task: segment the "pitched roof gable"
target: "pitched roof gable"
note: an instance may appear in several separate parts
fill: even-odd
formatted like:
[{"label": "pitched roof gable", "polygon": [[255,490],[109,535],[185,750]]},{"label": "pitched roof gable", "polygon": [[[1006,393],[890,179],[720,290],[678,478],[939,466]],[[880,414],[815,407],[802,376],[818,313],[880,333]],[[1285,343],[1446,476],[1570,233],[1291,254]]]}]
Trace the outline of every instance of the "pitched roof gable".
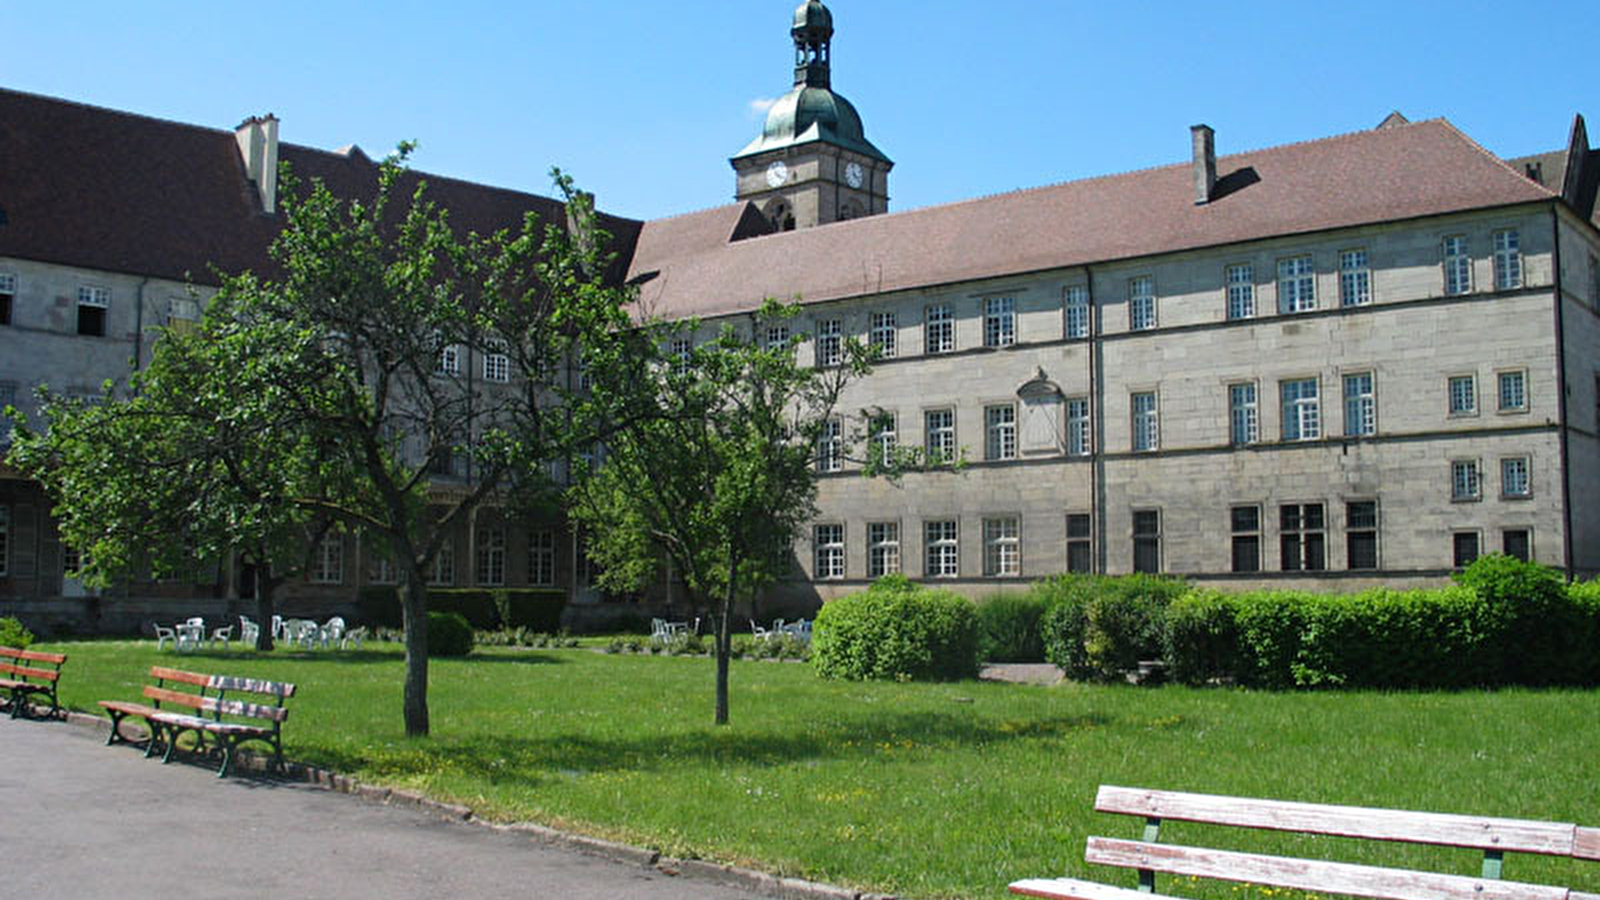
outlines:
[{"label": "pitched roof gable", "polygon": [[[1066,183],[734,242],[714,242],[702,219],[695,216],[645,222],[631,276],[646,262],[660,273],[640,289],[644,307],[666,317],[725,314],[752,308],[768,295],[812,302],[1130,258],[1285,235],[1553,198],[1557,195],[1524,177],[1442,120],[1429,120],[1218,158],[1218,197],[1204,206],[1194,205],[1190,163]],[[699,216],[728,215],[726,206]]]}]

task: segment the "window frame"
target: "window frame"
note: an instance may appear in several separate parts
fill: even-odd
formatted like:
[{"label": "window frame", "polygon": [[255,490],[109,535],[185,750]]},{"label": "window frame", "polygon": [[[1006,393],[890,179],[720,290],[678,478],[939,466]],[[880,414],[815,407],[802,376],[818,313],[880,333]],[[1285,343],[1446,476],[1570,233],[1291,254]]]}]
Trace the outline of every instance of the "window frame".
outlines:
[{"label": "window frame", "polygon": [[[924,451],[929,465],[950,465],[954,463],[958,454],[956,411],[952,405],[924,409]],[[936,416],[948,417],[947,423],[935,427],[933,419]]]},{"label": "window frame", "polygon": [[[1476,389],[1476,373],[1464,373],[1447,376],[1447,415],[1451,418],[1465,418],[1477,416],[1479,412],[1478,393]],[[1470,402],[1470,406],[1458,409],[1456,388],[1458,384],[1464,384],[1471,395],[1466,398]]]},{"label": "window frame", "polygon": [[[1130,532],[1132,551],[1132,571],[1136,573],[1159,574],[1162,570],[1162,517],[1160,508],[1135,508],[1130,511]],[[1148,568],[1141,563],[1141,551],[1154,554],[1154,568]],[[1154,528],[1141,531],[1141,516],[1153,516]],[[1146,517],[1145,522],[1151,521]]]},{"label": "window frame", "polygon": [[[1376,498],[1370,499],[1346,499],[1345,504],[1346,566],[1347,571],[1375,571],[1381,569],[1381,509]],[[1356,543],[1358,538],[1370,538],[1372,566],[1356,566]],[[1364,521],[1357,523],[1355,506],[1371,505],[1371,522]]]},{"label": "window frame", "polygon": [[943,579],[958,578],[960,570],[959,545],[959,518],[923,520],[924,573],[927,578]]},{"label": "window frame", "polygon": [[[109,333],[109,308],[111,300],[111,292],[109,288],[91,284],[80,284],[77,291],[76,316],[76,335],[81,336],[106,337]],[[95,312],[86,316],[86,310],[95,310]]]},{"label": "window frame", "polygon": [[[1531,457],[1526,454],[1500,457],[1500,472],[1501,484],[1500,499],[1505,500],[1527,500],[1533,497],[1531,473]],[[1520,490],[1513,490],[1516,484],[1510,471],[1520,463],[1520,480]]]},{"label": "window frame", "polygon": [[1451,485],[1450,496],[1451,502],[1456,503],[1479,502],[1482,498],[1482,468],[1480,460],[1473,458],[1459,458],[1450,460]]},{"label": "window frame", "polygon": [[[1520,527],[1509,527],[1501,529],[1502,544],[1501,553],[1526,562],[1534,562],[1533,528],[1526,526]],[[1519,555],[1513,552],[1511,546],[1511,540],[1513,534],[1520,534],[1524,544],[1523,554]]]},{"label": "window frame", "polygon": [[879,410],[867,420],[869,449],[871,456],[876,458],[876,464],[885,467],[893,466],[895,462],[895,451],[898,445],[898,426],[897,415],[894,411]]},{"label": "window frame", "polygon": [[984,547],[984,576],[991,578],[1016,578],[1022,575],[1020,528],[1020,515],[987,516],[982,520]]},{"label": "window frame", "polygon": [[485,382],[503,384],[510,382],[510,360],[508,350],[503,342],[497,341],[486,342],[483,349],[481,364],[481,376]]},{"label": "window frame", "polygon": [[1310,254],[1300,254],[1293,256],[1281,258],[1277,261],[1277,290],[1278,310],[1280,314],[1289,315],[1311,312],[1317,309],[1316,273],[1314,256]]},{"label": "window frame", "polygon": [[499,587],[506,585],[506,563],[507,549],[506,528],[502,525],[477,526],[475,538],[474,586]]},{"label": "window frame", "polygon": [[1017,406],[1015,402],[985,405],[984,410],[985,434],[985,461],[1010,461],[1018,458],[1018,425]]},{"label": "window frame", "polygon": [[[1130,392],[1129,401],[1132,452],[1140,453],[1152,453],[1161,450],[1159,412],[1160,408],[1158,392],[1154,390]],[[1140,408],[1144,398],[1148,398],[1148,409]]]},{"label": "window frame", "polygon": [[[1321,440],[1323,432],[1320,402],[1320,376],[1288,378],[1279,380],[1281,421],[1280,438],[1285,443],[1312,442]],[[1313,393],[1304,396],[1300,392],[1307,384]]]},{"label": "window frame", "polygon": [[1224,277],[1226,308],[1225,313],[1227,320],[1234,321],[1255,318],[1257,312],[1253,262],[1244,262],[1225,265]]},{"label": "window frame", "polygon": [[949,303],[937,303],[926,306],[924,312],[924,352],[929,355],[953,353],[957,350],[955,323],[953,305]]},{"label": "window frame", "polygon": [[1141,275],[1128,278],[1128,289],[1129,331],[1145,331],[1157,329],[1159,323],[1155,284],[1153,275]]},{"label": "window frame", "polygon": [[17,294],[17,277],[15,273],[7,270],[0,270],[0,326],[9,326],[13,324],[13,318],[15,314],[15,301]]},{"label": "window frame", "polygon": [[869,346],[876,350],[880,358],[885,359],[895,358],[897,353],[897,338],[898,330],[896,313],[892,310],[869,313]]},{"label": "window frame", "polygon": [[[1360,371],[1343,373],[1342,378],[1344,419],[1343,426],[1344,436],[1355,438],[1377,435],[1376,370],[1369,369]],[[1352,382],[1365,378],[1365,392],[1351,393]]]},{"label": "window frame", "polygon": [[1445,296],[1463,296],[1473,292],[1473,265],[1466,234],[1452,234],[1441,237],[1441,258],[1443,277],[1443,287]]},{"label": "window frame", "polygon": [[843,471],[843,426],[842,417],[832,416],[823,421],[816,440],[815,468],[818,473],[836,473]]},{"label": "window frame", "polygon": [[[1260,442],[1259,385],[1254,381],[1246,381],[1227,384],[1229,408],[1229,441],[1231,446],[1247,446]],[[1241,398],[1241,390],[1248,390],[1249,394],[1248,399]]]},{"label": "window frame", "polygon": [[445,540],[440,545],[434,556],[427,573],[427,585],[432,586],[454,586],[456,582],[455,563],[455,544],[449,540]]},{"label": "window frame", "polygon": [[1064,289],[1064,314],[1063,331],[1064,339],[1073,340],[1088,338],[1090,334],[1091,312],[1089,290],[1086,285],[1071,285]]},{"label": "window frame", "polygon": [[1327,572],[1327,539],[1328,523],[1326,502],[1312,501],[1283,503],[1279,505],[1280,572]]},{"label": "window frame", "polygon": [[984,346],[990,348],[1001,348],[1013,346],[1017,343],[1018,335],[1015,298],[1011,296],[1000,296],[984,298]]},{"label": "window frame", "polygon": [[[1496,371],[1496,397],[1497,403],[1496,412],[1500,414],[1527,414],[1531,406],[1528,391],[1528,373],[1526,369],[1508,369]],[[1515,379],[1518,401],[1513,404],[1507,404],[1507,387],[1508,379]]]},{"label": "window frame", "polygon": [[843,320],[839,317],[817,319],[814,350],[815,364],[817,368],[828,368],[840,366],[843,361]]},{"label": "window frame", "polygon": [[552,587],[556,585],[557,561],[557,545],[555,528],[536,528],[529,531],[528,568],[528,584],[537,587]]},{"label": "window frame", "polygon": [[[1260,503],[1232,504],[1229,509],[1230,541],[1230,571],[1239,574],[1252,574],[1261,572],[1261,542],[1263,534],[1261,507]],[[1253,514],[1253,521],[1241,518],[1241,513]]]},{"label": "window frame", "polygon": [[340,585],[344,583],[344,550],[342,533],[334,532],[323,535],[317,546],[309,581],[314,584],[325,585]]},{"label": "window frame", "polygon": [[868,558],[868,578],[873,579],[902,572],[902,561],[900,535],[900,523],[897,519],[867,522]]},{"label": "window frame", "polygon": [[1067,455],[1077,457],[1085,457],[1093,454],[1092,413],[1089,397],[1085,396],[1066,397]]},{"label": "window frame", "polygon": [[1520,248],[1520,231],[1515,228],[1496,229],[1492,234],[1491,241],[1494,286],[1496,291],[1514,290],[1522,287],[1524,283],[1524,271],[1523,260]]},{"label": "window frame", "polygon": [[1354,307],[1371,305],[1373,301],[1372,282],[1369,254],[1363,246],[1339,251],[1339,291],[1341,307]]},{"label": "window frame", "polygon": [[[1093,547],[1093,516],[1089,512],[1069,512],[1065,517],[1066,537],[1066,572],[1091,574],[1094,570]],[[1075,565],[1075,551],[1082,554],[1083,562],[1082,568]],[[1074,527],[1081,524],[1081,528]]]},{"label": "window frame", "polygon": [[845,525],[841,522],[820,522],[813,525],[813,581],[833,581],[844,580],[846,576],[846,542]]},{"label": "window frame", "polygon": [[[1452,545],[1452,568],[1457,569],[1464,568],[1483,555],[1482,541],[1480,532],[1474,529],[1456,529],[1451,531]],[[1462,538],[1471,538],[1471,554],[1469,558],[1463,559],[1462,546]]]}]

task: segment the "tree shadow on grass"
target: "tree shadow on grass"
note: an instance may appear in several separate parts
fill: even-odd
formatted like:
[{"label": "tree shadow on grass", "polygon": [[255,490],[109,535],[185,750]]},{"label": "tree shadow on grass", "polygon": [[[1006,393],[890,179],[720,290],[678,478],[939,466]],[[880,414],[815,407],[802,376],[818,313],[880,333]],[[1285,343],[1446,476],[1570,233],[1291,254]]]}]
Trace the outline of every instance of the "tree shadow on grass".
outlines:
[{"label": "tree shadow on grass", "polygon": [[747,733],[703,728],[674,734],[604,738],[567,734],[547,737],[475,736],[458,740],[441,739],[410,747],[416,752],[400,758],[372,759],[358,749],[318,748],[316,763],[339,771],[366,769],[378,777],[401,776],[434,769],[442,760],[450,771],[494,783],[515,782],[530,787],[579,774],[632,771],[648,774],[677,768],[686,763],[749,767],[777,767],[810,761],[859,759],[863,761],[891,754],[986,746],[1019,741],[1051,741],[1120,724],[1114,716],[1093,712],[1017,722],[980,719],[962,715],[927,713],[873,714],[796,733],[769,731]]}]

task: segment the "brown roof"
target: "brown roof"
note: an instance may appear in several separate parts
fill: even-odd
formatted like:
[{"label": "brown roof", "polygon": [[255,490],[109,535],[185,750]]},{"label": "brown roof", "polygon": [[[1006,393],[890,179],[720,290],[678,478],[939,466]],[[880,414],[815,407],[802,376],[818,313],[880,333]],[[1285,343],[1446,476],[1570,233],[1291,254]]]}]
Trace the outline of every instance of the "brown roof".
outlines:
[{"label": "brown roof", "polygon": [[644,308],[668,317],[716,315],[751,308],[767,296],[820,301],[1039,270],[1115,260],[1264,238],[1523,202],[1548,201],[1558,196],[1502,162],[1443,120],[1429,120],[1218,158],[1219,196],[1207,205],[1194,205],[1191,163],[1068,183],[730,242],[719,235],[743,209],[737,205],[644,224],[629,276],[640,280]]},{"label": "brown roof", "polygon": [[[271,272],[266,250],[282,218],[260,214],[254,188],[247,180],[232,131],[197,127],[0,88],[0,255],[202,283],[215,283],[210,270]],[[529,209],[546,221],[565,222],[564,208],[557,200],[423,173],[410,173],[409,179],[426,178],[429,197],[449,209],[454,226],[483,233],[518,224]],[[376,183],[376,164],[357,149],[336,153],[283,143],[279,155],[302,181],[320,178],[342,197],[370,195]],[[604,216],[602,222],[624,254],[618,277],[641,224],[636,221]]]}]

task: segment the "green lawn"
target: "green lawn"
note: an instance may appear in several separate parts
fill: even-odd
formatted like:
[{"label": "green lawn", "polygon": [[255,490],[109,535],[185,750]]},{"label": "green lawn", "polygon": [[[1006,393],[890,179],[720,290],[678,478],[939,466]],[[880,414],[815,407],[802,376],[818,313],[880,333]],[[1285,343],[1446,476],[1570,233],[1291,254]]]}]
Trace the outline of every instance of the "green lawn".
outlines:
[{"label": "green lawn", "polygon": [[[832,683],[819,680],[806,665],[734,661],[731,727],[711,726],[713,664],[709,659],[606,655],[586,650],[480,650],[467,660],[434,660],[431,671],[432,739],[411,742],[401,734],[399,649],[381,644],[361,652],[156,654],[153,642],[60,642],[41,647],[71,653],[62,681],[63,700],[74,709],[95,711],[98,698],[136,698],[151,663],[296,682],[285,740],[291,758],[469,805],[483,818],[536,821],[688,855],[919,898],[1004,896],[1007,881],[1069,872],[1133,886],[1131,873],[1089,872],[1082,861],[1083,839],[1091,833],[1136,837],[1142,823],[1090,812],[1096,787],[1103,783],[1302,800],[1600,824],[1600,691],[1509,691],[1448,694],[1300,693],[1061,685]],[[1505,876],[1600,891],[1600,866],[1513,858]],[[1380,858],[1330,842],[1267,836],[1251,844],[1229,835],[1225,845],[1427,864],[1426,852],[1410,849]],[[1478,868],[1471,855],[1448,853],[1432,861],[1468,875]],[[1175,825],[1162,838],[1184,839]],[[1217,837],[1188,833],[1193,844]]]}]

